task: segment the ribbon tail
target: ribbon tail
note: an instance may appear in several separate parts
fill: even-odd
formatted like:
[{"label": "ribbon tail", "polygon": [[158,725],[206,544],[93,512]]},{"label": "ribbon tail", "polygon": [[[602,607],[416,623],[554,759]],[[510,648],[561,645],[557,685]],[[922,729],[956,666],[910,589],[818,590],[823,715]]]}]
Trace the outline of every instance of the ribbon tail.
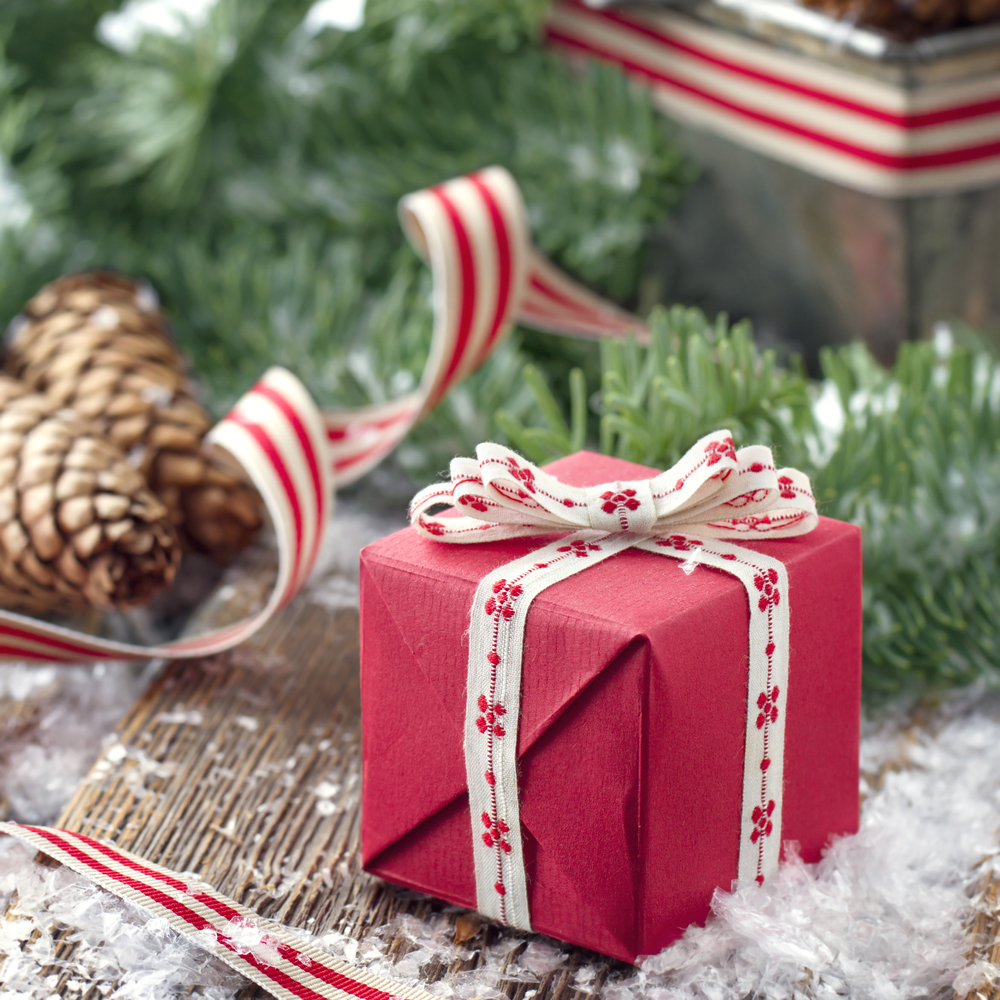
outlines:
[{"label": "ribbon tail", "polygon": [[598,296],[571,279],[534,249],[531,254],[527,288],[518,318],[523,325],[546,332],[592,338],[610,337],[623,338],[632,334],[640,344],[648,344],[650,339],[649,329],[641,320]]},{"label": "ribbon tail", "polygon": [[305,939],[218,892],[206,884],[175,873],[101,841],[68,831],[2,822],[0,832],[19,839],[97,883],[102,888],[156,916],[280,1000],[432,1000],[432,996],[422,990],[385,979],[335,959]]},{"label": "ribbon tail", "polygon": [[787,571],[780,561],[749,549],[715,539],[674,533],[668,538],[649,538],[639,543],[636,548],[688,562],[707,565],[733,575],[743,584],[748,597],[750,614],[747,700],[738,880],[762,882],[777,872],[781,853],[785,717],[787,698],[790,621]]}]

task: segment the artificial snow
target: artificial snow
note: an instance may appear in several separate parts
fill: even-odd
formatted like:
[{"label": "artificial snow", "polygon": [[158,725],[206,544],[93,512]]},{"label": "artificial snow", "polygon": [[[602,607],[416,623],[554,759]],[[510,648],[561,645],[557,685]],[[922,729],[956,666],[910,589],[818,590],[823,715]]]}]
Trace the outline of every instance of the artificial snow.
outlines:
[{"label": "artificial snow", "polygon": [[[862,743],[862,824],[858,834],[837,840],[817,865],[802,864],[789,844],[782,870],[771,882],[716,893],[711,920],[637,968],[611,973],[598,989],[598,959],[573,971],[569,984],[612,1000],[784,1000],[850,998],[854,1000],[906,1000],[969,991],[1000,972],[986,963],[969,964],[968,925],[977,905],[976,888],[986,872],[1000,869],[1000,695],[968,691],[951,695],[932,708],[901,710],[866,723]],[[90,989],[115,1000],[160,1000],[194,987],[211,1000],[234,999],[246,981],[188,939],[67,870],[38,865],[33,850],[0,838],[0,904],[10,903],[9,915],[0,924],[0,1000],[81,995]],[[170,767],[107,735],[149,679],[134,667],[109,663],[96,668],[0,666],[0,697],[32,707],[0,735],[0,790],[12,819],[44,823],[53,821],[96,760],[96,781],[127,757],[135,782]],[[454,909],[427,920],[402,915],[358,942],[336,931],[298,934],[332,955],[408,985],[418,985],[431,964],[470,960],[468,944],[455,944]],[[432,994],[488,1000],[499,981],[525,984],[528,998],[543,977],[563,967],[569,947],[547,938],[506,931],[481,955],[482,966],[424,986]],[[397,526],[374,513],[346,503],[305,598],[336,610],[357,601],[356,554],[361,544]],[[330,815],[344,806],[340,791],[358,787],[357,761],[309,788],[319,815]],[[70,965],[57,956],[54,935],[67,928],[79,945]],[[204,724],[195,711],[160,717],[178,727]],[[292,892],[303,873],[283,872],[282,892]],[[263,722],[253,714],[231,720],[252,732]],[[236,926],[231,937],[243,948],[269,947],[269,942],[244,941]],[[350,875],[340,869],[321,873],[326,885]],[[401,956],[389,946],[401,934],[411,947]]]},{"label": "artificial snow", "polygon": [[[804,865],[790,847],[779,875],[764,887],[753,885],[715,894],[712,919],[630,973],[609,976],[599,993],[609,1000],[734,1000],[751,995],[762,1000],[850,997],[854,1000],[908,1000],[955,988],[961,995],[1000,971],[982,963],[969,967],[967,926],[976,904],[973,893],[984,872],[1000,861],[1000,698],[965,694],[949,699],[920,725],[901,714],[867,726],[862,746],[864,800],[860,833],[835,841],[820,864]],[[55,956],[53,932],[67,926],[83,945],[69,970],[80,992],[94,986],[110,997],[158,1000],[192,984],[214,1000],[234,998],[245,981],[190,941],[68,871],[37,865],[29,848],[0,840],[0,902],[13,898],[10,917],[0,925],[0,951],[9,956],[0,969],[0,1000],[13,996],[49,998],[55,973],[64,970]],[[337,933],[299,934],[333,954],[405,983],[417,984],[427,963],[469,959],[469,949],[454,944],[452,922],[444,914],[426,922],[411,916],[400,917],[358,942]],[[509,931],[486,951],[483,967],[430,984],[430,992],[463,997],[490,997],[498,980],[535,984],[565,960],[567,948],[552,940],[533,936],[513,962],[509,955],[526,937]],[[400,932],[411,941],[411,950],[396,961],[386,957],[391,940]],[[585,989],[597,976],[596,963],[575,970],[574,985]],[[318,806],[334,807],[332,782],[314,787]]]},{"label": "artificial snow", "polygon": [[7,721],[6,729],[0,725],[0,797],[6,801],[6,818],[32,823],[52,823],[103,750],[113,755],[116,742],[108,744],[108,734],[148,684],[149,678],[139,666],[117,662],[86,666],[0,665],[0,698],[23,703],[26,711]]}]

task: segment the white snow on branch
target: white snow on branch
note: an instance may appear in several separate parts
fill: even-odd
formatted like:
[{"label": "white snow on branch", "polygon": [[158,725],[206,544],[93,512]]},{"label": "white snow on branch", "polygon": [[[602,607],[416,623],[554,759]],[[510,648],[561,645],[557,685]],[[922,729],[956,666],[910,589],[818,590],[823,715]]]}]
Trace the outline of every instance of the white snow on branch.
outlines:
[{"label": "white snow on branch", "polygon": [[343,31],[352,31],[360,29],[364,25],[365,7],[365,0],[316,0],[308,11],[303,22],[303,31],[311,37],[328,27]]},{"label": "white snow on branch", "polygon": [[107,46],[125,55],[136,51],[147,33],[176,38],[188,37],[205,24],[218,0],[128,0],[116,11],[109,11],[99,19],[96,29],[97,38]]}]

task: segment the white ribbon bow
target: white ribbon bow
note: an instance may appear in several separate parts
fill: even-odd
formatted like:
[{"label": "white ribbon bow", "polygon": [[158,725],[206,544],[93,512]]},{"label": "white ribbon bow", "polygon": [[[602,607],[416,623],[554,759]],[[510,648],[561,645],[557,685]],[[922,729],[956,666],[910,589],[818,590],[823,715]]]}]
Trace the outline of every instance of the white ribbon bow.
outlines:
[{"label": "white ribbon bow", "polygon": [[[503,446],[487,442],[476,446],[476,459],[456,458],[450,464],[450,483],[431,485],[417,494],[410,506],[411,525],[429,539],[461,544],[478,543],[550,532],[592,529],[604,532],[661,535],[674,530],[690,531],[704,538],[745,539],[749,536],[788,537],[812,531],[818,519],[808,477],[794,468],[777,469],[769,447],[753,445],[736,451],[730,432],[721,429],[699,440],[676,465],[652,479],[609,483],[587,488],[568,486]],[[432,517],[427,511],[448,504],[466,516]]]}]

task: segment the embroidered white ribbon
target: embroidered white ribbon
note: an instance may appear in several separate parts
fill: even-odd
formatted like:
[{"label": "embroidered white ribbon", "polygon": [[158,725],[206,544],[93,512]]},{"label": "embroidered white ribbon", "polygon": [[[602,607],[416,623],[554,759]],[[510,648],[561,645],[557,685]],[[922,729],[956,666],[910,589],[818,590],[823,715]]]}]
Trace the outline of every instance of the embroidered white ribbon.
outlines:
[{"label": "embroidered white ribbon", "polygon": [[[762,880],[777,869],[781,840],[781,800],[784,748],[784,693],[787,685],[789,622],[787,575],[782,562],[726,541],[797,536],[812,530],[819,520],[807,477],[796,469],[776,469],[770,450],[762,445],[735,450],[729,431],[718,431],[700,440],[674,467],[649,480],[610,483],[586,488],[568,486],[507,449],[492,443],[478,445],[476,459],[457,458],[451,462],[451,482],[428,487],[415,496],[410,509],[411,524],[425,537],[440,542],[467,544],[558,532],[573,532],[489,573],[479,584],[471,611],[465,734],[465,750],[477,887],[477,907],[484,915],[529,931],[531,926],[520,826],[516,752],[525,623],[531,602],[546,588],[629,547],[718,568],[739,578],[750,599],[748,694],[738,878]],[[445,504],[466,516],[434,517],[429,511]]]}]

